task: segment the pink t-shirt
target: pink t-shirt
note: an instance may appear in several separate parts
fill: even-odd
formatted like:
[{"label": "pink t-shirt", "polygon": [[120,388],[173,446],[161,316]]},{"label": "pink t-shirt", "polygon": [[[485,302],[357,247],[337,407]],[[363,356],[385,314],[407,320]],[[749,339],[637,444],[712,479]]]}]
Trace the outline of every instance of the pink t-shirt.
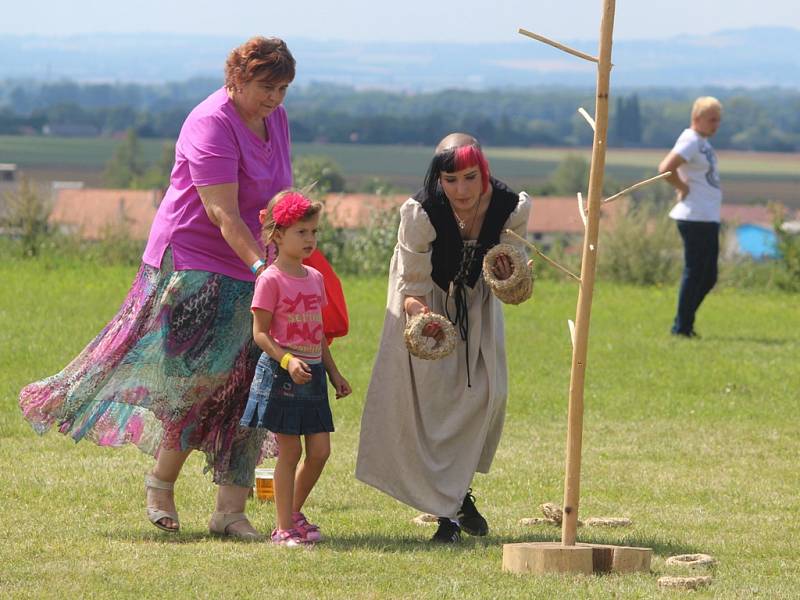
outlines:
[{"label": "pink t-shirt", "polygon": [[228,183],[238,183],[238,201],[240,215],[256,239],[261,240],[258,213],[276,193],[293,185],[290,159],[290,134],[285,110],[281,105],[264,120],[270,139],[264,142],[245,125],[228,96],[226,89],[222,87],[192,110],[183,125],[176,146],[176,157],[168,188],[152,225],[143,260],[148,265],[159,267],[166,248],[171,246],[175,270],[202,270],[226,275],[240,280],[253,281],[254,276],[223,238],[219,228],[209,221],[196,187]]},{"label": "pink t-shirt", "polygon": [[271,265],[257,278],[251,308],[265,310],[272,313],[270,335],[280,346],[306,361],[317,362],[321,359],[321,344],[324,337],[322,317],[322,307],[327,304],[322,274],[312,267],[304,266],[308,274],[304,277],[297,277],[284,273],[275,265]]}]

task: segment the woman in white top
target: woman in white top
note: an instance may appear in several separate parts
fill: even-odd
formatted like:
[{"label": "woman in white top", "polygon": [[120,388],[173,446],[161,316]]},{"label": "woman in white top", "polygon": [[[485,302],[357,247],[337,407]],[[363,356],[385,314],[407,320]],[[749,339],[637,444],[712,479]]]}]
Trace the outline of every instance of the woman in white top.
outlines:
[{"label": "woman in white top", "polygon": [[693,106],[691,116],[691,127],[684,130],[671,150],[659,165],[659,172],[673,172],[666,180],[676,188],[678,201],[668,215],[675,221],[683,241],[685,262],[679,294],[677,313],[671,330],[674,335],[686,337],[697,337],[694,327],[695,314],[703,300],[716,283],[719,248],[720,213],[722,195],[715,151],[707,139],[715,134],[720,125],[722,105],[715,97],[698,97]]}]

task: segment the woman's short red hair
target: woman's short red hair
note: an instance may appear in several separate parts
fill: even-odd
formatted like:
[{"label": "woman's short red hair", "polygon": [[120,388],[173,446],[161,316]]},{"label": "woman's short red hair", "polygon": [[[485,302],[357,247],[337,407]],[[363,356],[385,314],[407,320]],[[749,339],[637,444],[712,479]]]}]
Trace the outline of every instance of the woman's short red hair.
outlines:
[{"label": "woman's short red hair", "polygon": [[260,79],[270,82],[292,82],[295,76],[295,61],[285,42],[278,38],[268,38],[259,36],[250,39],[240,46],[231,51],[226,61],[225,68],[225,86],[230,89],[249,82],[255,79]]}]

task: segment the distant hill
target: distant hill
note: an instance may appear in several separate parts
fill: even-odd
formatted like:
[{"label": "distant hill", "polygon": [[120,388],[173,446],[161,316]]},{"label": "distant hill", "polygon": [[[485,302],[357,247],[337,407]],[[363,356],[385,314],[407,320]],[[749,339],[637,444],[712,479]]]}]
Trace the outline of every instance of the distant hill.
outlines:
[{"label": "distant hill", "polygon": [[[286,38],[298,61],[298,83],[325,81],[349,85],[400,90],[432,90],[450,87],[486,88],[491,87],[550,85],[594,86],[593,66],[536,42],[511,34],[508,43],[475,45],[447,43],[362,43]],[[51,80],[158,82],[182,80],[194,77],[221,76],[225,56],[241,39],[224,36],[148,34],[90,34],[59,37],[0,35],[0,78]],[[680,36],[664,40],[624,40],[615,42],[613,84],[620,86],[665,86],[674,87],[741,86],[745,87],[776,86],[800,88],[800,30],[785,28],[754,28],[724,31],[704,36]],[[590,40],[560,40],[594,55],[598,44]]]}]

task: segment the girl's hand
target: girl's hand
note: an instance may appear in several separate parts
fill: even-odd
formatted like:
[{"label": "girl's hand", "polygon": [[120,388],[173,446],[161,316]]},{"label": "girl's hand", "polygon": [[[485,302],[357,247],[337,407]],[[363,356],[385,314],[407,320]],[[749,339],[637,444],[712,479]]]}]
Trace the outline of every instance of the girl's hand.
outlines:
[{"label": "girl's hand", "polygon": [[508,256],[501,254],[497,257],[492,268],[493,273],[498,280],[504,280],[509,278],[513,272],[513,268],[510,260]]},{"label": "girl's hand", "polygon": [[287,369],[293,382],[297,384],[307,384],[312,378],[310,367],[302,360],[292,357],[287,365]]},{"label": "girl's hand", "polygon": [[337,399],[345,397],[352,393],[351,387],[349,383],[341,374],[337,372],[330,376],[331,383],[335,389]]},{"label": "girl's hand", "polygon": [[677,197],[678,201],[683,201],[688,195],[690,190],[688,185],[683,181],[681,186],[677,187]]}]

